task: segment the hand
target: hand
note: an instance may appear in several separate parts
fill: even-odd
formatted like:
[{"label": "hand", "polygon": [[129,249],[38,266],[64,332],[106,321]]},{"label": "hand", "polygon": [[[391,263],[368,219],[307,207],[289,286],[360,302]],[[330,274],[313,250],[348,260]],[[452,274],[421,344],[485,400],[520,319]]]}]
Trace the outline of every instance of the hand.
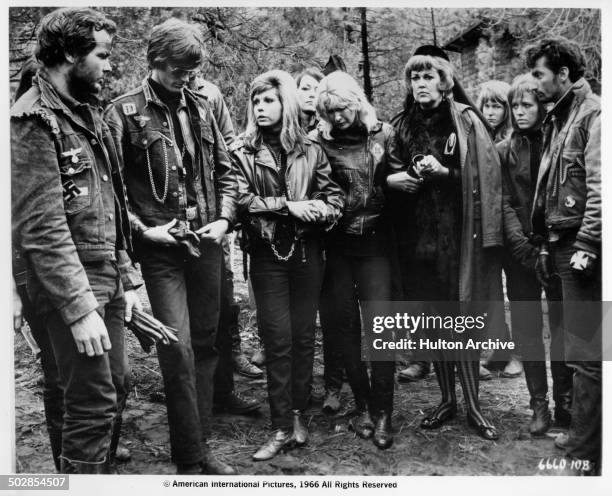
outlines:
[{"label": "hand", "polygon": [[132,310],[135,309],[142,311],[142,304],[136,290],[128,290],[124,292],[125,310],[124,320],[129,323],[132,318]]},{"label": "hand", "polygon": [[391,188],[403,192],[412,193],[416,193],[422,185],[423,179],[417,179],[411,176],[406,172],[397,172],[399,173],[392,174],[387,177],[387,185]]},{"label": "hand", "polygon": [[329,214],[328,206],[322,200],[318,199],[314,200],[311,200],[311,204],[317,209],[317,221],[322,222],[326,222]]},{"label": "hand", "polygon": [[14,279],[13,281],[13,325],[15,333],[16,332],[22,329],[23,323],[22,306],[22,302],[17,290],[17,288]]},{"label": "hand", "polygon": [[220,219],[210,223],[199,229],[195,232],[201,237],[199,238],[209,240],[220,245],[229,228],[229,222],[225,219]]},{"label": "hand", "polygon": [[111,350],[111,344],[105,324],[100,315],[96,311],[92,311],[72,324],[70,328],[79,353],[86,353],[89,357],[103,355],[105,351]]},{"label": "hand", "polygon": [[178,245],[178,241],[170,234],[168,233],[168,229],[172,228],[176,223],[178,219],[174,219],[167,224],[150,228],[144,231],[142,235],[143,239],[151,243],[163,245],[168,246]]},{"label": "hand", "polygon": [[583,250],[577,250],[570,259],[570,266],[573,272],[583,278],[588,279],[592,278],[595,272],[595,267],[597,260],[597,255]]},{"label": "hand", "polygon": [[317,207],[310,201],[287,201],[286,203],[290,214],[303,222],[315,222],[317,219],[320,213]]},{"label": "hand", "polygon": [[536,276],[538,280],[544,287],[548,286],[553,273],[552,261],[549,253],[546,248],[541,248],[537,257],[535,266]]},{"label": "hand", "polygon": [[427,155],[419,161],[414,165],[415,171],[417,175],[425,178],[432,177],[447,177],[449,174],[449,169],[441,165],[439,161],[435,157],[431,155]]}]

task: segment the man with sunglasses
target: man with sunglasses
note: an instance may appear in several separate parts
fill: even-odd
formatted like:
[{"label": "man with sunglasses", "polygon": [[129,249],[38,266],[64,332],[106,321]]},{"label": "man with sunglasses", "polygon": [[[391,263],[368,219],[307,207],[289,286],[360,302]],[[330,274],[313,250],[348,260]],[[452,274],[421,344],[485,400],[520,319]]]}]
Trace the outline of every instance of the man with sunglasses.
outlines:
[{"label": "man with sunglasses", "polygon": [[215,344],[219,315],[223,255],[220,243],[234,222],[237,186],[225,145],[206,99],[186,87],[198,71],[204,56],[202,38],[197,27],[176,19],[171,19],[153,28],[147,51],[150,74],[139,87],[114,100],[106,113],[106,119],[115,137],[123,163],[135,242],[135,252],[140,264],[154,315],[165,324],[178,330],[179,343],[158,346],[158,356],[164,381],[171,445],[171,456],[180,474],[202,473],[228,475],[236,473],[233,468],[219,460],[210,452],[206,441],[209,436],[214,374],[218,360]]}]

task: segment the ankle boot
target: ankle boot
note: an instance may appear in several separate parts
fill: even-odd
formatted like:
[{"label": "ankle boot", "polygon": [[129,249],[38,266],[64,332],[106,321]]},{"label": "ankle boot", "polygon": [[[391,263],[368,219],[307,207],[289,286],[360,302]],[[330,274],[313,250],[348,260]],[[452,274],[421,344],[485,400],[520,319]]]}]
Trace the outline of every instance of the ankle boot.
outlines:
[{"label": "ankle boot", "polygon": [[201,468],[201,474],[214,475],[234,475],[237,473],[235,469],[221,460],[212,452],[207,444],[203,444],[202,447],[204,458]]},{"label": "ankle boot", "polygon": [[530,394],[530,406],[533,411],[533,415],[529,425],[529,431],[532,436],[541,436],[550,428],[551,422],[551,418],[548,406],[547,391],[548,391],[546,371],[546,364],[542,361],[527,361],[523,364],[525,372],[525,377],[528,390]]},{"label": "ankle boot", "polygon": [[529,431],[532,436],[542,436],[547,432],[551,425],[552,421],[546,398],[542,399],[531,398],[530,404],[533,411],[532,419],[529,424]]},{"label": "ankle boot", "polygon": [[300,410],[293,410],[293,431],[292,438],[297,446],[301,446],[305,445],[308,439],[308,431],[306,425],[304,424]]},{"label": "ankle boot", "polygon": [[374,432],[374,424],[367,408],[357,410],[356,414],[349,422],[349,429],[353,430],[358,436],[364,439],[368,439],[371,438]]},{"label": "ankle boot", "polygon": [[380,449],[388,449],[393,443],[393,439],[390,413],[382,411],[378,415],[373,436],[373,443]]},{"label": "ankle boot", "polygon": [[273,434],[260,448],[251,458],[255,461],[262,461],[270,459],[277,455],[282,450],[291,443],[291,437],[288,430],[278,429]]}]

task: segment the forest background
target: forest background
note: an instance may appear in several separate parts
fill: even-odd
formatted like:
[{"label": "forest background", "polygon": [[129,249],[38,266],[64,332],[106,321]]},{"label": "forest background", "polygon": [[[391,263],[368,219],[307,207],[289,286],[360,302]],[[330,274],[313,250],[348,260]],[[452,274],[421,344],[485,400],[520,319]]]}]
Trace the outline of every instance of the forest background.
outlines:
[{"label": "forest background", "polygon": [[[359,79],[382,119],[388,121],[401,107],[405,92],[402,73],[403,67],[415,48],[422,44],[444,45],[478,25],[478,36],[486,39],[486,46],[506,45],[502,57],[516,66],[523,46],[548,35],[562,35],[577,41],[584,50],[588,63],[587,78],[595,90],[599,93],[601,68],[601,12],[597,9],[544,9],[540,8],[498,9],[369,8],[361,7],[326,8],[160,7],[105,7],[99,8],[119,25],[112,56],[113,72],[104,91],[104,99],[109,100],[138,85],[147,74],[146,50],[150,28],[170,17],[177,17],[200,25],[206,41],[206,61],[203,68],[203,76],[220,87],[239,131],[244,129],[246,104],[249,84],[257,74],[279,67],[295,75],[308,66],[324,67],[331,55],[338,55],[345,61],[347,72]],[[33,54],[36,30],[43,16],[54,9],[50,7],[14,7],[9,9],[9,72],[12,89],[19,79],[22,65]],[[512,71],[504,73],[505,78],[484,69],[465,85],[473,97],[485,78],[509,79]],[[460,76],[472,62],[456,52],[448,52]],[[514,67],[514,73],[525,68]]]}]

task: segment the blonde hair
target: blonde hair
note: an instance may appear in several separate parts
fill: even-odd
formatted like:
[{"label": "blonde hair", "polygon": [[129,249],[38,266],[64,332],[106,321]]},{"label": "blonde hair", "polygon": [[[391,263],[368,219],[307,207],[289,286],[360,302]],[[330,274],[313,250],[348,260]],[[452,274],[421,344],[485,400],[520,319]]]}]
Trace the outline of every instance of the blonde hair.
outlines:
[{"label": "blonde hair", "polygon": [[[532,95],[538,106],[538,124],[541,124],[545,117],[546,111],[544,104],[539,99],[537,91],[537,82],[533,76],[529,73],[528,73],[517,76],[513,81],[508,96],[508,100],[511,111],[512,109],[513,102],[521,99],[525,93]],[[514,115],[512,113],[512,122],[515,123]]]},{"label": "blonde hair", "polygon": [[494,135],[495,143],[507,136],[511,128],[511,111],[508,99],[508,94],[510,90],[510,85],[504,81],[492,80],[482,84],[477,103],[478,109],[482,112],[485,104],[490,101],[498,103],[504,107],[504,116],[501,122],[497,128],[492,130]]},{"label": "blonde hair", "polygon": [[417,72],[427,70],[436,70],[440,78],[438,89],[444,96],[448,97],[452,95],[451,91],[454,86],[454,70],[452,64],[448,61],[440,57],[436,57],[428,55],[413,55],[408,61],[404,69],[404,75],[407,94],[412,95],[411,75],[413,71]]},{"label": "blonde hair", "polygon": [[290,74],[281,70],[272,70],[255,77],[250,86],[247,114],[247,124],[244,137],[245,144],[251,148],[257,148],[261,146],[262,140],[262,132],[257,123],[253,105],[253,100],[255,96],[274,88],[282,106],[282,124],[280,136],[281,145],[284,151],[288,153],[294,150],[303,151],[305,134],[301,127],[299,119],[300,114],[296,83]]},{"label": "blonde hair", "polygon": [[369,133],[375,128],[378,122],[375,109],[368,101],[362,89],[356,81],[347,73],[340,71],[336,71],[323,78],[319,84],[316,107],[318,113],[321,118],[320,127],[320,131],[323,137],[329,140],[333,139],[330,134],[333,127],[329,113],[329,109],[339,107],[347,107],[357,112],[357,117]]}]

